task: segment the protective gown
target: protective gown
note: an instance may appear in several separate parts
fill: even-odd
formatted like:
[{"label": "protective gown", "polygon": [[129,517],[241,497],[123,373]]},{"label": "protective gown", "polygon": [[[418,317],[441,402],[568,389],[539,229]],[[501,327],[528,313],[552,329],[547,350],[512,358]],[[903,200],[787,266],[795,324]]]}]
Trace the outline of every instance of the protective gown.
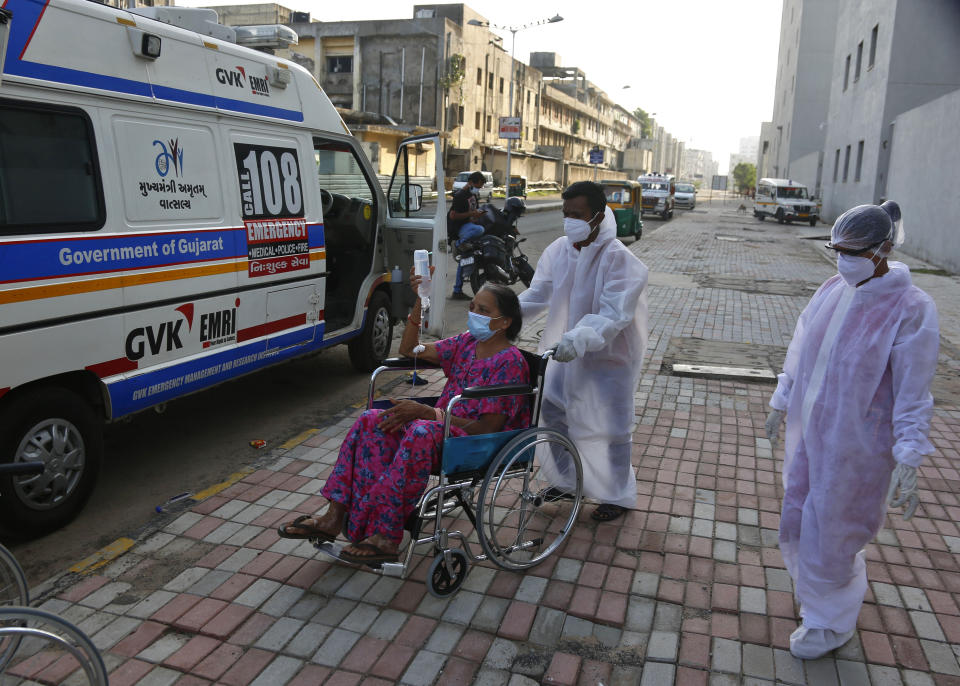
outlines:
[{"label": "protective gown", "polygon": [[[570,362],[548,364],[540,425],[564,431],[578,448],[583,464],[584,495],[599,501],[633,508],[636,504],[636,479],[631,463],[631,432],[635,420],[634,397],[639,380],[647,341],[646,266],[616,238],[616,219],[608,207],[596,241],[578,251],[564,235],[549,245],[539,259],[530,288],[519,295],[524,318],[532,317],[550,308],[540,343],[540,353],[557,344],[564,333],[569,332],[579,356]],[[564,487],[562,479],[554,485]]]},{"label": "protective gown", "polygon": [[794,582],[805,627],[843,632],[854,630],[867,585],[863,548],[880,531],[885,515],[887,490],[895,461],[915,466],[934,450],[927,437],[933,402],[929,389],[938,360],[939,333],[937,312],[931,297],[912,284],[908,268],[900,262],[889,262],[890,272],[855,289],[837,275],[822,284],[799,318],[771,406],[787,412],[783,478],[785,490],[780,529],[780,550]]}]

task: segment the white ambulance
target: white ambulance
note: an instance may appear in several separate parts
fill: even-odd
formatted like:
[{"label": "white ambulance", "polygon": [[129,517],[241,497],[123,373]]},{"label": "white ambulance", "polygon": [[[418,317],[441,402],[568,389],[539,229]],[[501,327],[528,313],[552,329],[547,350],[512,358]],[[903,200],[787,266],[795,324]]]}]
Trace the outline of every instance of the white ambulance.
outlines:
[{"label": "white ambulance", "polygon": [[42,475],[0,475],[0,527],[38,533],[62,525],[78,512],[94,485],[102,457],[102,424],[311,351],[346,342],[356,368],[369,371],[389,354],[393,325],[413,298],[392,276],[396,269],[406,280],[414,249],[432,250],[436,267],[428,331],[441,336],[446,272],[445,197],[422,180],[444,179],[437,135],[403,141],[386,194],[359,145],[311,74],[294,63],[230,42],[234,31],[214,23],[201,33],[85,0],[4,0],[0,28],[0,258],[0,463],[43,461]]},{"label": "white ambulance", "polygon": [[807,188],[804,184],[789,179],[763,178],[758,181],[754,199],[754,216],[762,222],[767,216],[774,218],[781,224],[797,221],[808,222],[811,226],[815,226],[819,217],[819,206],[815,199],[811,198]]}]

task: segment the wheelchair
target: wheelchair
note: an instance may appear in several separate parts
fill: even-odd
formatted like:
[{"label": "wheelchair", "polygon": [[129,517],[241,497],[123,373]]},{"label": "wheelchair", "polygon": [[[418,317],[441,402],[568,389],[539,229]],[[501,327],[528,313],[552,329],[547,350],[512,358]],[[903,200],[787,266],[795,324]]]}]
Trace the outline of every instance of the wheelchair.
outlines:
[{"label": "wheelchair", "polygon": [[[554,351],[539,355],[522,351],[530,371],[531,383],[469,387],[447,404],[440,464],[405,525],[411,536],[405,551],[401,549],[401,561],[352,566],[403,579],[411,572],[414,549],[429,546],[435,553],[426,578],[427,591],[438,598],[456,593],[465,580],[471,563],[488,561],[505,570],[520,571],[536,566],[560,548],[575,525],[581,506],[583,482],[581,460],[575,445],[567,436],[555,430],[537,427],[546,366]],[[455,405],[466,400],[501,396],[526,396],[531,408],[532,427],[490,434],[459,437],[450,435],[450,418]],[[377,380],[383,373],[418,371],[441,367],[411,359],[391,358],[373,372],[369,384],[367,409],[389,408],[389,401],[375,401]],[[338,556],[344,543],[312,540],[313,545],[325,556],[349,564]],[[474,528],[473,536],[449,527],[447,519],[461,511]],[[439,398],[412,397],[433,407]]]},{"label": "wheelchair", "polygon": [[[98,649],[87,635],[70,622],[52,613],[30,606],[29,588],[22,568],[12,553],[0,543],[0,683],[28,683],[26,679],[20,679],[7,673],[8,668],[16,662],[29,659],[44,649],[48,656],[72,657],[82,670],[87,682],[92,686],[108,686],[108,673]],[[38,475],[44,471],[44,462],[0,463],[0,475]],[[80,683],[79,678],[71,676],[70,683]],[[50,657],[50,662],[55,661],[55,657]]]}]

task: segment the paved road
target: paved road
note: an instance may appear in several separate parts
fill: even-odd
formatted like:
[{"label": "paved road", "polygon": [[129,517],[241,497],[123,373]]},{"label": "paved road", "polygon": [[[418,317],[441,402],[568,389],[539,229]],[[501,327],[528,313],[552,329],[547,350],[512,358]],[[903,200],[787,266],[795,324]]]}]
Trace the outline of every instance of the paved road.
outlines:
[{"label": "paved road", "polygon": [[[364,399],[368,378],[354,370],[342,345],[313,356],[263,371],[169,404],[162,416],[151,410],[106,428],[106,451],[100,481],[88,505],[76,520],[61,530],[37,540],[12,544],[12,549],[24,565],[29,579],[36,584],[121,536],[127,536],[150,523],[155,507],[178,493],[200,491],[253,463],[264,454],[248,446],[251,439],[264,439],[272,449],[342,409]],[[560,234],[559,210],[533,212],[521,219],[520,230],[528,239],[522,246],[534,265],[545,247]],[[465,330],[468,302],[448,300],[447,331]],[[535,200],[537,204],[556,202],[556,197]]]},{"label": "paved road", "polygon": [[[709,364],[713,357],[746,356],[775,368],[813,285],[836,273],[819,242],[799,239],[810,232],[737,214],[733,208],[716,205],[648,224],[643,241],[629,247],[649,265],[649,347],[639,388],[632,458],[637,474],[637,506],[618,522],[597,524],[586,506],[569,540],[550,559],[521,575],[477,564],[456,596],[438,601],[423,589],[432,551],[419,547],[412,577],[403,581],[324,563],[307,543],[279,540],[274,527],[294,510],[310,514],[318,507],[317,484],[327,476],[356,409],[296,424],[297,409],[284,401],[288,389],[265,386],[266,399],[254,408],[272,416],[287,411],[291,433],[310,426],[317,432],[274,454],[257,470],[186,511],[166,518],[117,560],[37,590],[44,607],[77,621],[105,654],[113,684],[221,683],[286,685],[363,683],[456,684],[644,684],[693,686],[747,684],[956,685],[960,639],[960,534],[957,505],[960,413],[956,400],[936,390],[931,439],[938,451],[920,469],[920,508],[909,523],[893,510],[876,540],[865,548],[870,586],[854,640],[833,654],[804,664],[789,656],[789,636],[799,621],[791,584],[777,546],[783,453],[762,436],[771,384],[675,376],[670,360]],[[33,682],[63,683],[70,664],[40,655],[12,668]],[[927,280],[945,320],[957,318],[960,284],[954,278],[914,271]],[[137,446],[161,441],[185,446],[185,462],[207,458],[192,451],[193,436],[169,438],[169,425],[136,434]],[[194,407],[213,440],[231,441],[231,433]],[[945,332],[942,360],[957,370],[958,341]],[[440,388],[441,375],[429,372],[426,392]],[[308,390],[329,389],[329,381],[308,380]],[[545,243],[551,234],[525,230]]]}]

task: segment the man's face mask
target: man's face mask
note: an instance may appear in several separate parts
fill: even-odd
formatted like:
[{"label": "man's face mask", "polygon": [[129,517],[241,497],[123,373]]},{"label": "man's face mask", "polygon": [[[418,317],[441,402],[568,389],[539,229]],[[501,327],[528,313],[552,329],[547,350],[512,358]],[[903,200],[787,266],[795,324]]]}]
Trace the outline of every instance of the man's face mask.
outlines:
[{"label": "man's face mask", "polygon": [[597,216],[600,213],[595,213],[589,221],[568,217],[564,217],[564,232],[571,243],[583,242],[589,236],[593,229],[590,224]]}]

